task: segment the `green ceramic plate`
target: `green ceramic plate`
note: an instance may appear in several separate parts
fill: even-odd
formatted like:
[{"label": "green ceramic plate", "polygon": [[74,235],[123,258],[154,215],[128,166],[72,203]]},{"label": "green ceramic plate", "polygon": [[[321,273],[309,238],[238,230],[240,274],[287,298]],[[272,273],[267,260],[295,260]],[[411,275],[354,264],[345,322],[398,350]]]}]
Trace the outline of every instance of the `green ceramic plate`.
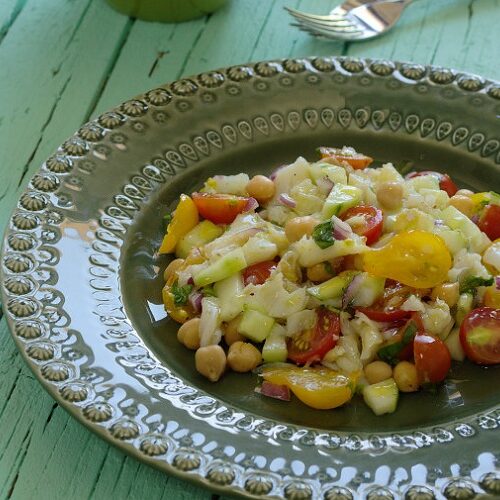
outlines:
[{"label": "green ceramic plate", "polygon": [[85,425],[126,452],[161,469],[226,494],[307,499],[472,498],[476,491],[500,496],[500,477],[497,470],[499,417],[498,368],[482,369],[466,362],[454,367],[447,383],[434,395],[423,393],[403,396],[396,414],[376,418],[360,400],[336,411],[314,411],[295,401],[288,404],[259,397],[254,391],[255,376],[227,374],[219,384],[211,384],[196,373],[192,355],[175,340],[176,325],[166,317],[160,300],[161,272],[168,261],[154,255],[162,236],[161,215],[174,206],[179,194],[197,188],[211,173],[267,172],[301,155],[314,159],[318,145],[351,145],[381,161],[392,161],[401,168],[432,169],[449,172],[460,185],[478,190],[500,189],[500,84],[442,68],[388,62],[340,58],[319,58],[307,60],[289,60],[245,65],[202,74],[146,92],[85,125],[43,164],[21,197],[11,219],[3,247],[3,301],[12,333],[29,366],[52,396]]}]

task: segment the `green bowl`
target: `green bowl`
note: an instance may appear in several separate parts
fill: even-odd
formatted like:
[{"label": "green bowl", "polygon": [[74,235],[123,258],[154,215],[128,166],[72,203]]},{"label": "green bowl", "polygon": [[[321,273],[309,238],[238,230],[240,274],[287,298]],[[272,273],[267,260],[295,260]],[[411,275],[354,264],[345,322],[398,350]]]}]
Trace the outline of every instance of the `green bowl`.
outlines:
[{"label": "green bowl", "polygon": [[188,1],[184,0],[106,0],[116,10],[131,17],[137,18],[148,21],[167,22],[181,22],[200,17],[213,12],[223,6],[228,0],[192,0]]}]

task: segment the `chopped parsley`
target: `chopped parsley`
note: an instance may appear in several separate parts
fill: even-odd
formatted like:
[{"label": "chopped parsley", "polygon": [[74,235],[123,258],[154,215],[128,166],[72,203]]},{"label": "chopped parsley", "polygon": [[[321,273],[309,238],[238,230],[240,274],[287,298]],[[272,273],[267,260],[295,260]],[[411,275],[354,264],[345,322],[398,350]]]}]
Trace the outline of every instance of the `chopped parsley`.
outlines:
[{"label": "chopped parsley", "polygon": [[333,222],[334,221],[330,220],[319,224],[313,229],[312,236],[317,245],[322,249],[328,248],[334,244],[335,240],[333,234]]},{"label": "chopped parsley", "polygon": [[173,216],[173,213],[169,213],[169,214],[164,215],[162,221],[165,232],[167,230],[168,226],[172,220]]},{"label": "chopped parsley", "polygon": [[470,276],[463,281],[460,286],[460,294],[464,293],[468,293],[474,295],[476,294],[478,287],[485,286],[490,286],[495,282],[493,277],[488,278],[484,278],[476,276]]},{"label": "chopped parsley", "polygon": [[400,361],[399,356],[403,349],[412,342],[417,332],[418,328],[414,321],[410,321],[404,332],[400,341],[394,342],[385,346],[378,350],[378,355],[380,359],[392,365],[396,365]]},{"label": "chopped parsley", "polygon": [[176,281],[172,287],[171,292],[173,296],[174,300],[174,304],[178,306],[187,304],[188,297],[194,287],[191,285],[187,285],[179,287]]}]

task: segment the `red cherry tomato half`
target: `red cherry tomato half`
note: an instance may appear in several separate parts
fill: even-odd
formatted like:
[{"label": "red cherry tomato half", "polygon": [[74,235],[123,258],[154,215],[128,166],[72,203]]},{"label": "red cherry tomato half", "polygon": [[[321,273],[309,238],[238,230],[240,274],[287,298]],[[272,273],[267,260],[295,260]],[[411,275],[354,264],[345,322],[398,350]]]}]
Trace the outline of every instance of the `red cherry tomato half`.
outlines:
[{"label": "red cherry tomato half", "polygon": [[299,365],[321,361],[321,360],[327,352],[334,348],[340,336],[340,324],[339,315],[325,308],[316,309],[317,319],[315,327],[297,334],[289,340],[288,347],[288,358],[292,361]]},{"label": "red cherry tomato half", "polygon": [[404,319],[408,319],[411,315],[411,311],[408,311],[400,309],[379,309],[360,307],[355,309],[364,314],[370,319],[374,321],[381,322],[386,322],[390,323]]},{"label": "red cherry tomato half", "polygon": [[373,162],[373,158],[367,156],[359,153],[348,154],[341,149],[336,148],[324,147],[320,147],[319,149],[322,159],[327,160],[331,158],[334,162],[338,162],[341,163],[345,162],[349,164],[353,169],[358,170],[364,169],[368,166]]},{"label": "red cherry tomato half", "polygon": [[346,220],[355,217],[360,217],[363,219],[363,223],[354,225],[352,229],[358,235],[366,237],[366,244],[370,245],[376,242],[381,236],[383,225],[383,216],[382,211],[375,207],[371,206],[365,206],[361,205],[349,209],[341,216],[342,220]]},{"label": "red cherry tomato half", "polygon": [[478,227],[492,240],[500,239],[500,205],[488,204],[482,214],[478,223]]},{"label": "red cherry tomato half", "polygon": [[474,362],[479,364],[488,365],[496,364],[500,363],[500,309],[496,309],[488,307],[482,307],[473,310],[466,316],[462,323],[460,330],[460,341],[467,357]]},{"label": "red cherry tomato half", "polygon": [[409,173],[406,177],[408,179],[425,175],[434,175],[438,177],[440,189],[446,191],[450,197],[454,195],[458,190],[458,188],[449,175],[433,171],[423,171],[419,172],[413,172]]},{"label": "red cherry tomato half", "polygon": [[191,196],[197,208],[200,215],[206,219],[216,224],[228,224],[234,221],[237,215],[245,211],[250,204],[251,198],[236,196],[234,195],[222,194],[198,193],[194,192]]},{"label": "red cherry tomato half", "polygon": [[447,346],[439,339],[425,333],[420,333],[416,335],[413,344],[413,351],[416,368],[420,383],[437,383],[442,381],[446,376],[451,366],[451,357]]},{"label": "red cherry tomato half", "polygon": [[277,263],[274,261],[266,261],[264,262],[257,263],[248,267],[243,271],[243,275],[244,285],[246,286],[249,284],[259,285],[264,283],[269,277],[272,271],[277,268]]}]

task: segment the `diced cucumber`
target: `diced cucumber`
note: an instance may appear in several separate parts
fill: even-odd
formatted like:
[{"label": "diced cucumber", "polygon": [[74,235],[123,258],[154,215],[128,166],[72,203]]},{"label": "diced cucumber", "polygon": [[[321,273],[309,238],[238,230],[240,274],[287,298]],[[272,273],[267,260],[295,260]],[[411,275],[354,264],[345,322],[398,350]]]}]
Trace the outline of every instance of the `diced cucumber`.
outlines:
[{"label": "diced cucumber", "polygon": [[445,343],[450,353],[452,359],[456,361],[463,361],[465,358],[465,354],[461,344],[460,337],[460,328],[454,328],[447,338],[446,337]]},{"label": "diced cucumber", "polygon": [[248,309],[243,313],[241,321],[238,327],[238,331],[243,335],[255,342],[261,342],[265,340],[269,334],[275,323],[273,318],[256,310]]},{"label": "diced cucumber", "polygon": [[430,174],[431,175],[423,175],[411,178],[406,181],[408,187],[412,186],[414,190],[418,192],[422,189],[427,189],[438,190],[440,189],[438,176]]},{"label": "diced cucumber", "polygon": [[324,282],[319,285],[307,288],[307,291],[310,295],[322,301],[332,299],[341,298],[345,290],[352,280],[354,276],[359,273],[352,271],[346,271]]},{"label": "diced cucumber", "polygon": [[420,193],[424,198],[425,202],[430,206],[440,209],[446,208],[449,202],[449,198],[448,194],[444,191],[440,189],[433,189],[421,188]]},{"label": "diced cucumber", "polygon": [[202,287],[215,282],[225,279],[247,267],[247,265],[242,248],[236,248],[236,249],[224,255],[213,263],[193,276],[194,284],[199,287]]},{"label": "diced cucumber", "polygon": [[336,184],[330,192],[323,206],[322,214],[323,218],[328,219],[334,215],[338,215],[350,208],[360,204],[364,193],[359,188],[352,186],[340,184]]},{"label": "diced cucumber", "polygon": [[472,294],[468,293],[462,293],[459,297],[457,304],[456,315],[455,317],[457,326],[461,324],[466,315],[471,311],[473,307],[473,303],[474,299]]},{"label": "diced cucumber", "polygon": [[265,341],[262,351],[262,356],[265,363],[281,362],[285,362],[288,354],[284,327],[278,324],[274,324],[274,325]]},{"label": "diced cucumber", "polygon": [[442,220],[452,229],[459,230],[469,242],[471,251],[478,253],[482,253],[490,243],[489,239],[485,234],[481,232],[477,225],[453,206],[449,206],[441,212]]},{"label": "diced cucumber", "polygon": [[274,259],[278,254],[278,249],[277,245],[268,239],[259,236],[250,238],[243,246],[242,249],[248,266],[256,263]]},{"label": "diced cucumber", "polygon": [[175,251],[177,257],[182,258],[186,258],[189,253],[193,248],[202,246],[218,237],[223,233],[223,229],[221,227],[214,224],[210,221],[204,220],[197,225],[183,237],[178,241]]},{"label": "diced cucumber", "polygon": [[393,378],[391,378],[381,382],[364,387],[363,392],[364,401],[372,410],[376,415],[380,415],[388,413],[392,413],[396,410],[399,393],[398,388]]},{"label": "diced cucumber", "polygon": [[214,290],[216,295],[219,299],[220,307],[220,315],[221,321],[229,321],[235,318],[239,313],[243,311],[245,299],[243,293],[244,288],[241,273],[238,272],[231,276],[214,284]]},{"label": "diced cucumber", "polygon": [[347,178],[347,174],[344,168],[337,165],[331,165],[333,164],[319,162],[311,165],[311,175],[316,184],[322,179],[328,179],[337,185],[337,183],[346,185],[348,183]]},{"label": "diced cucumber", "polygon": [[448,229],[439,229],[434,232],[443,239],[446,245],[452,254],[455,254],[459,251],[467,247],[467,242],[465,238],[462,233],[456,230]]},{"label": "diced cucumber", "polygon": [[349,239],[341,240],[335,240],[334,244],[326,248],[320,248],[313,238],[304,237],[293,245],[299,257],[299,264],[303,267],[310,267],[316,264],[347,255],[354,255],[366,252],[369,249],[358,235],[354,234]]},{"label": "diced cucumber", "polygon": [[376,277],[371,275],[368,273],[363,273],[363,280],[353,298],[352,302],[352,306],[365,307],[371,306],[377,299],[383,295],[385,284],[385,278]]}]

